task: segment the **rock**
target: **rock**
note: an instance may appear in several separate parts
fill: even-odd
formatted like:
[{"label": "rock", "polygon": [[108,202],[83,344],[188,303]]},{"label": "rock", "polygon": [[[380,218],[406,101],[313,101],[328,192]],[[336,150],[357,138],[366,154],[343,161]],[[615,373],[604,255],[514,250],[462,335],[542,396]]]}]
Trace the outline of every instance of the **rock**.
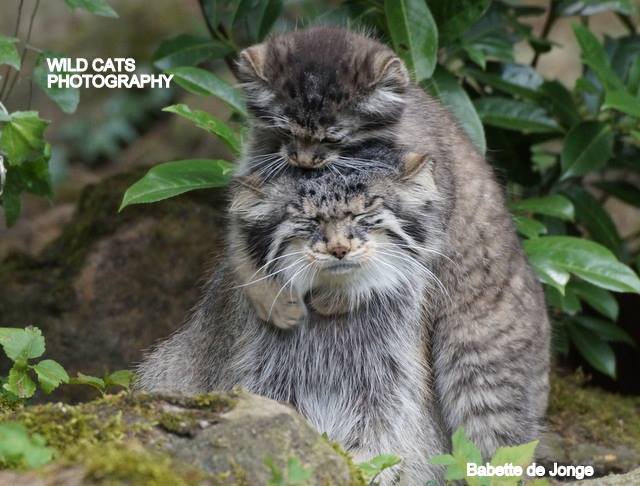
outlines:
[{"label": "rock", "polygon": [[[0,326],[22,327],[29,325],[40,327],[47,340],[46,357],[57,360],[72,374],[79,372],[101,375],[106,372],[129,367],[140,361],[144,350],[179,327],[198,297],[200,284],[213,255],[221,251],[224,219],[224,191],[208,190],[145,206],[132,206],[118,214],[118,207],[125,189],[145,172],[137,172],[116,176],[84,190],[73,218],[62,234],[37,257],[13,254],[0,264]],[[87,399],[86,389],[67,387],[68,399]],[[9,364],[5,361],[0,368],[1,375]]]},{"label": "rock", "polygon": [[616,474],[589,480],[585,480],[572,482],[563,482],[562,485],[567,486],[631,486],[640,484],[640,468],[638,468],[625,474]]},{"label": "rock", "polygon": [[287,462],[294,457],[312,476],[308,484],[365,485],[361,475],[344,452],[313,430],[307,422],[290,407],[262,397],[237,391],[226,394],[212,394],[189,397],[177,395],[121,394],[78,405],[47,404],[29,407],[0,415],[0,420],[19,420],[26,424],[30,432],[41,434],[58,453],[55,462],[42,469],[26,473],[5,471],[0,473],[0,484],[23,485],[76,485],[101,483],[116,484],[177,484],[246,485],[265,484],[277,473],[287,474]]}]

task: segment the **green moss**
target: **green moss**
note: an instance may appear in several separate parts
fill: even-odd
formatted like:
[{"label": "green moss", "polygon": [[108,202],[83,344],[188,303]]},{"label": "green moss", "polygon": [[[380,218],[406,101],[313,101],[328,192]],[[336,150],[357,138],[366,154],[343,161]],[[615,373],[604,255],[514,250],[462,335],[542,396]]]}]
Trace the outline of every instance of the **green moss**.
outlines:
[{"label": "green moss", "polygon": [[150,486],[188,485],[200,483],[206,479],[206,475],[198,470],[177,467],[167,455],[150,452],[133,447],[111,446],[100,445],[87,450],[82,451],[74,461],[67,461],[71,464],[83,464],[86,470],[85,478],[104,484],[142,484]]},{"label": "green moss", "polygon": [[321,440],[325,440],[333,449],[337,453],[344,458],[347,463],[350,475],[351,481],[350,486],[366,486],[366,482],[359,467],[353,462],[352,458],[342,447],[339,443],[331,441],[324,435],[323,435]]},{"label": "green moss", "polygon": [[640,398],[617,395],[597,388],[584,386],[586,380],[582,374],[578,373],[570,376],[552,376],[548,415],[548,419],[553,429],[560,431],[563,436],[578,442],[585,439],[608,445],[623,444],[640,451]]}]

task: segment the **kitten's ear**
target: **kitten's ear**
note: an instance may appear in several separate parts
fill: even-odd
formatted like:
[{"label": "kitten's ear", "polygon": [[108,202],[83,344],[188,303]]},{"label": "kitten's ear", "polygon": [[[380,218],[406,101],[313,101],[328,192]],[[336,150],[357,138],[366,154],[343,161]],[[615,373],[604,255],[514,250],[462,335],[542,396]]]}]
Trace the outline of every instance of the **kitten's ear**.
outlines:
[{"label": "kitten's ear", "polygon": [[410,82],[409,73],[404,63],[399,57],[385,52],[381,52],[376,55],[374,59],[374,80],[372,85],[381,85],[397,87],[403,90],[407,88]]},{"label": "kitten's ear", "polygon": [[264,73],[264,69],[266,60],[267,48],[266,43],[259,44],[249,47],[240,52],[238,63],[238,76],[241,81],[255,81],[256,79],[260,79],[264,81],[268,81]]},{"label": "kitten's ear", "polygon": [[412,179],[422,172],[425,168],[431,164],[431,158],[426,154],[417,153],[413,152],[409,152],[404,156],[402,172],[399,177],[403,180]]}]

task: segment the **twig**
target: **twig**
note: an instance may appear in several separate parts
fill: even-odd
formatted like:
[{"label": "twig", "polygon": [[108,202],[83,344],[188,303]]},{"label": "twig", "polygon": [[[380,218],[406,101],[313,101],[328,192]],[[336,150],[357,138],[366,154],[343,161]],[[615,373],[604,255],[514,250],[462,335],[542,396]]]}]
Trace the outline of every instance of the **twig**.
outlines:
[{"label": "twig", "polygon": [[[546,39],[549,34],[554,23],[555,23],[556,17],[553,0],[550,0],[549,5],[549,12],[545,20],[540,36],[541,39]],[[532,60],[531,65],[536,68],[540,55],[540,51],[536,51]]]},{"label": "twig", "polygon": [[[23,8],[24,4],[24,0],[20,0],[18,8],[18,13],[13,38],[17,38],[21,21]],[[10,68],[11,67],[7,66],[0,91],[0,100],[4,99],[3,94],[6,88],[9,77],[10,72]]]},{"label": "twig", "polygon": [[235,54],[238,50],[236,45],[231,41],[230,36],[225,36],[223,31],[218,30],[210,21],[206,13],[204,5],[204,0],[199,0],[198,4],[207,29],[211,37],[222,42],[233,50],[234,54],[230,56],[228,55],[224,57],[224,60],[233,75],[237,77],[237,68],[235,62]]},{"label": "twig", "polygon": [[[40,0],[36,0],[31,16],[28,29],[27,37],[25,43],[25,47],[23,47],[21,58],[21,70],[26,58],[27,48],[26,46],[30,43],[34,23],[37,12],[40,4]],[[9,98],[17,81],[19,77],[20,70],[14,77],[6,95],[7,100]]]}]

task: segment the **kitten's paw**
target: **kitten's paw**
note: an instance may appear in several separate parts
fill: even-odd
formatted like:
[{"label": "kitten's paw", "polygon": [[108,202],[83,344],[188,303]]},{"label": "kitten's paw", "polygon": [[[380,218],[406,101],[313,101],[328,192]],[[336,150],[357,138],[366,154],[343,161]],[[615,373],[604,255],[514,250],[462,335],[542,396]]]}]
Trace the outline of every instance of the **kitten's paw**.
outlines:
[{"label": "kitten's paw", "polygon": [[271,311],[270,322],[280,329],[290,329],[298,325],[306,319],[307,315],[307,309],[304,303],[297,299],[291,299],[287,297],[285,298],[278,298],[278,302],[275,303]]}]

